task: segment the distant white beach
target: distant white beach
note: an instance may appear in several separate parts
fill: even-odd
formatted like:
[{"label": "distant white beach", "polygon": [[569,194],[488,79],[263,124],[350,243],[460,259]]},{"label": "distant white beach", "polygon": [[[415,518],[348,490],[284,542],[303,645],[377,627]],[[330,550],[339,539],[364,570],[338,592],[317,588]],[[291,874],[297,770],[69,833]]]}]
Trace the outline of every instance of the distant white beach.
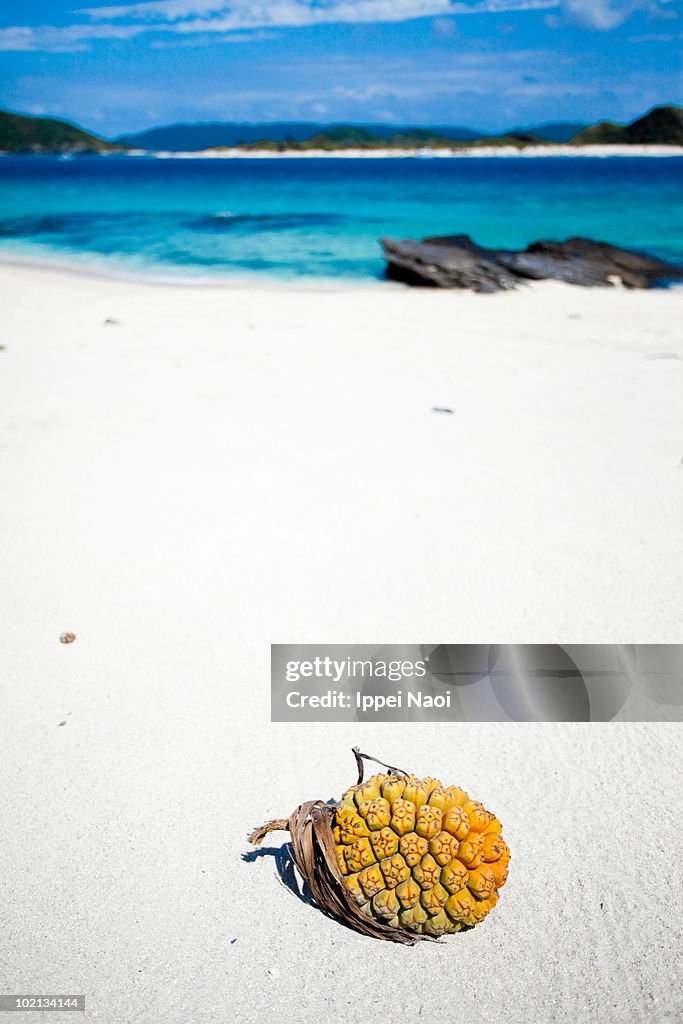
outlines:
[{"label": "distant white beach", "polygon": [[395,149],[293,150],[255,150],[238,147],[185,152],[132,150],[126,155],[135,156],[150,156],[160,159],[269,159],[330,158],[335,159],[442,158],[481,158],[594,157],[654,157],[658,158],[683,156],[683,147],[660,145],[607,145],[579,146],[558,145],[554,146],[530,146],[519,148],[512,146],[475,147],[456,150],[446,149]]},{"label": "distant white beach", "polygon": [[[236,147],[187,151],[131,149],[124,151],[107,151],[88,153],[87,156],[104,158],[141,157],[164,159],[302,159],[319,158],[342,159],[477,158],[518,158],[563,157],[571,158],[644,157],[662,158],[683,156],[683,146],[655,145],[592,145],[582,146],[560,145],[537,145],[524,147],[506,146],[474,147],[461,149],[395,148],[326,150],[322,149],[277,151],[268,149],[259,150]],[[33,156],[59,156],[63,159],[70,159],[81,154],[59,153],[15,153],[0,149],[0,157]]]}]

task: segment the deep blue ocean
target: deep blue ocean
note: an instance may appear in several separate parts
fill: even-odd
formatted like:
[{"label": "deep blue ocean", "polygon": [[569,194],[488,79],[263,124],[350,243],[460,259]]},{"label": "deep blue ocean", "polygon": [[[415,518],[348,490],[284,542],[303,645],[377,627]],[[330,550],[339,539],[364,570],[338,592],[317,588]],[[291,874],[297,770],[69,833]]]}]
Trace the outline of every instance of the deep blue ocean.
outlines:
[{"label": "deep blue ocean", "polygon": [[0,158],[0,258],[65,263],[99,272],[191,281],[230,277],[259,277],[379,280],[384,272],[378,238],[467,233],[484,246],[521,247],[540,238],[561,239],[578,234],[651,253],[683,264],[683,158],[579,158],[337,159],[158,159],[151,157],[79,157],[71,159],[27,156]]}]

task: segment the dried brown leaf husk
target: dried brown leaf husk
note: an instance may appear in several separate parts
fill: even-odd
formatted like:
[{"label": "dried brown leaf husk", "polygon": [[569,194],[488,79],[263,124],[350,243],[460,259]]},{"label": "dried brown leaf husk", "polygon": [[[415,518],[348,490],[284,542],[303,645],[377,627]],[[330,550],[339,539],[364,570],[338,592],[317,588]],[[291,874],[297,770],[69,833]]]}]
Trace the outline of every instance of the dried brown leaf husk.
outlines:
[{"label": "dried brown leaf husk", "polygon": [[433,936],[418,934],[387,925],[366,916],[352,900],[340,869],[332,828],[336,808],[319,800],[303,803],[286,819],[279,819],[269,822],[248,836],[251,843],[259,845],[270,831],[286,830],[290,832],[295,862],[316,903],[321,910],[356,931],[375,938],[410,945],[422,940],[437,941]]}]

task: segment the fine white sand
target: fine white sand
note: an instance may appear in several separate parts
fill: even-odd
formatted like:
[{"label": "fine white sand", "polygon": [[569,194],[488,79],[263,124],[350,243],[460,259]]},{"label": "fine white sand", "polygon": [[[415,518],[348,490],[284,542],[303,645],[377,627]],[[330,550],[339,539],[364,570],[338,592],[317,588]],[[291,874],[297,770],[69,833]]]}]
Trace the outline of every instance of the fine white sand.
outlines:
[{"label": "fine white sand", "polygon": [[[270,642],[680,642],[683,291],[635,293],[544,285],[494,297],[379,287],[349,289],[170,287],[82,278],[52,271],[0,266],[0,488],[0,603],[2,992],[85,992],[89,1019],[108,1023],[359,1022],[404,1012],[408,1020],[653,1024],[681,1019],[681,727],[676,725],[271,725],[268,718]],[[510,881],[492,917],[469,934],[410,950],[362,938],[331,922],[279,884],[272,856],[242,861],[247,830],[309,798],[335,796],[355,778],[349,747],[355,742],[381,758],[464,785],[502,817],[514,857]],[[70,646],[58,643],[65,629],[78,635]]]},{"label": "fine white sand", "polygon": [[399,149],[395,148],[326,150],[322,149],[274,151],[270,149],[257,150],[237,147],[227,148],[218,147],[200,151],[155,151],[133,150],[128,156],[151,156],[162,159],[172,158],[197,159],[215,158],[220,159],[248,159],[252,158],[275,159],[327,158],[338,159],[430,157],[440,158],[541,157],[683,157],[683,146],[654,144],[650,145],[587,145],[583,146],[561,145],[485,146],[456,149],[434,149],[430,147]]}]

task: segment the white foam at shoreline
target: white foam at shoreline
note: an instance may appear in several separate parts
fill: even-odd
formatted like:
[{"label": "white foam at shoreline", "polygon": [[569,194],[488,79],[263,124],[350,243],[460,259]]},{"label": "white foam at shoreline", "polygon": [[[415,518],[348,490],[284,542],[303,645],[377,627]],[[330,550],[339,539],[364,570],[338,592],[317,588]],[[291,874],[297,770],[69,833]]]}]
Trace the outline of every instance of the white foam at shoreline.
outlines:
[{"label": "white foam at shoreline", "polygon": [[[397,159],[416,158],[420,159],[473,158],[520,158],[563,157],[570,158],[643,157],[662,158],[683,156],[683,146],[669,145],[590,145],[582,146],[560,145],[537,145],[524,147],[506,146],[493,146],[449,149],[408,148],[316,150],[254,150],[236,147],[190,151],[152,150],[132,149],[125,152],[108,152],[88,153],[87,156],[105,159],[138,158],[167,159],[308,159],[312,158],[347,159]],[[54,156],[58,154],[19,154],[0,150],[0,157],[33,156]]]},{"label": "white foam at shoreline", "polygon": [[159,159],[301,159],[319,158],[342,159],[397,159],[416,158],[420,159],[479,158],[527,158],[550,157],[580,158],[635,157],[683,157],[683,147],[662,145],[640,146],[599,145],[578,147],[558,145],[554,146],[530,146],[519,148],[512,146],[475,147],[457,150],[445,149],[391,149],[299,150],[253,150],[235,147],[221,150],[183,151],[135,151],[127,155],[140,156],[149,156]]}]

